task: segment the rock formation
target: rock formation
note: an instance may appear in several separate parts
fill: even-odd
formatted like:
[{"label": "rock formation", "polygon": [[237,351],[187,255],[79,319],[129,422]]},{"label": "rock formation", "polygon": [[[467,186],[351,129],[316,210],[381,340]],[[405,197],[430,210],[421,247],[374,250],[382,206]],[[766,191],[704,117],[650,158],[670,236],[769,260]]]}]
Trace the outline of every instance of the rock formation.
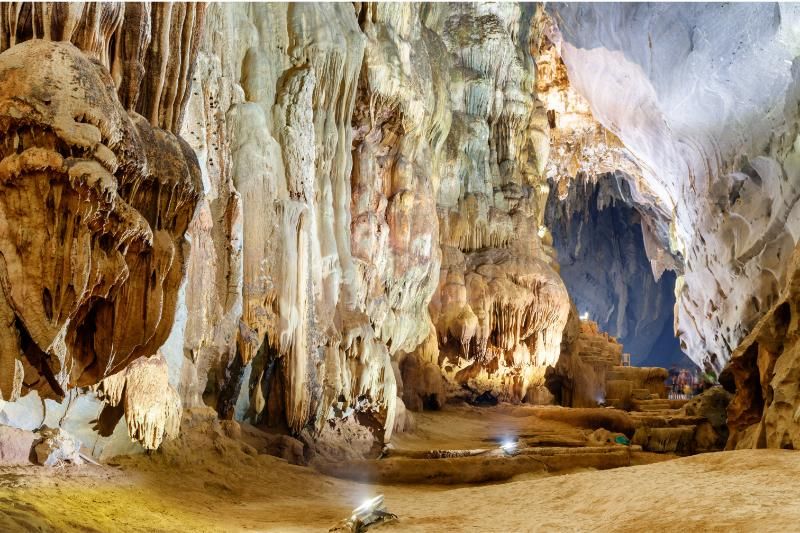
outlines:
[{"label": "rock formation", "polygon": [[678,258],[677,327],[684,351],[699,365],[706,361],[720,370],[739,341],[772,304],[785,281],[787,260],[797,240],[797,168],[798,98],[796,69],[798,8],[790,5],[694,5],[679,9],[666,5],[599,4],[595,5],[561,4],[547,6],[559,26],[550,36],[565,63],[571,87],[589,102],[593,116],[620,140],[640,169],[640,175],[628,174],[633,196],[669,217],[668,239],[656,239],[648,249],[651,260],[671,256]]},{"label": "rock formation", "polygon": [[449,76],[453,117],[445,151],[446,165],[440,183],[438,199],[442,269],[438,290],[430,306],[440,348],[439,360],[449,380],[474,392],[490,391],[505,400],[540,399],[544,393],[544,368],[557,362],[561,337],[569,309],[567,293],[557,272],[543,219],[547,188],[543,176],[548,154],[547,123],[541,103],[535,99],[535,72],[529,50],[519,48],[513,40],[518,33],[527,34],[530,46],[532,29],[529,11],[521,20],[517,6],[488,7],[476,5],[463,8],[461,13],[443,21],[444,40],[454,60]]},{"label": "rock formation", "polygon": [[[192,218],[201,183],[196,157],[186,143],[155,125],[171,122],[157,115],[179,113],[180,106],[153,108],[153,125],[134,111],[136,90],[148,90],[148,80],[138,83],[126,78],[133,68],[122,51],[112,62],[108,47],[111,35],[122,29],[123,8],[78,4],[39,11],[40,5],[4,6],[2,48],[7,48],[0,56],[0,119],[4,150],[0,167],[2,185],[0,242],[4,329],[0,334],[4,347],[1,391],[7,401],[34,390],[40,398],[62,399],[69,388],[92,385],[121,370],[138,358],[154,355],[171,330],[179,284],[186,272],[184,234]],[[117,89],[127,94],[129,111],[122,106]],[[69,42],[53,42],[47,38],[74,42],[85,47],[83,52]],[[116,83],[110,71],[117,67],[122,78]],[[98,25],[89,28],[90,14]]]},{"label": "rock formation", "polygon": [[[677,326],[685,353],[720,370],[743,337],[745,342],[733,358],[732,445],[794,445],[791,335],[778,327],[793,296],[787,259],[797,243],[798,97],[795,66],[798,8],[791,6],[541,6],[509,4],[376,4],[12,3],[0,7],[0,342],[0,422],[32,432],[46,426],[66,428],[96,456],[115,453],[121,434],[152,450],[177,433],[182,410],[214,408],[219,417],[278,427],[326,457],[372,453],[395,432],[414,425],[408,410],[440,407],[451,397],[547,403],[567,390],[570,404],[594,405],[612,381],[631,382],[631,403],[657,386],[660,372],[619,370],[617,345],[595,328],[581,324],[560,275],[549,224],[598,218],[610,201],[626,204],[625,224],[580,237],[611,241],[638,223],[642,231],[619,254],[635,261],[610,268],[604,284],[620,294],[617,307],[601,320],[603,301],[595,305],[600,328],[649,340],[669,334],[669,269],[676,274]],[[592,297],[578,284],[574,300],[582,306]],[[584,248],[603,256],[605,242]],[[299,458],[300,441],[291,439],[292,457]],[[556,217],[544,217],[548,195]]]},{"label": "rock formation", "polygon": [[610,370],[620,366],[623,346],[614,338],[605,333],[600,332],[595,322],[579,320],[574,304],[563,336],[560,356],[557,363],[546,370],[546,386],[553,395],[556,403],[568,407],[596,407],[605,403],[607,394],[607,375]]},{"label": "rock formation", "polygon": [[[2,405],[7,421],[28,409],[43,409],[43,421],[74,401],[73,388],[94,386],[85,396],[97,405],[97,431],[110,437],[122,416],[130,435],[150,449],[176,433],[179,409],[212,405],[221,416],[280,426],[312,442],[368,427],[377,440],[389,439],[397,412],[438,406],[465,386],[474,396],[486,392],[512,401],[545,399],[544,368],[556,362],[569,305],[543,222],[549,126],[535,90],[536,68],[531,53],[539,24],[530,6],[479,4],[71,4],[18,4],[2,9],[0,107],[6,150],[2,166],[4,219],[11,222],[0,242],[6,265],[2,272],[7,335],[0,392],[22,405]],[[21,212],[19,206],[32,198],[43,207]]]},{"label": "rock formation", "polygon": [[795,249],[788,267],[789,277],[775,304],[755,326],[751,332],[734,351],[729,365],[720,377],[720,382],[734,395],[728,408],[728,424],[730,431],[727,448],[781,448],[800,449],[800,360],[798,356],[797,309],[800,287],[800,249]]},{"label": "rock formation", "polygon": [[[230,232],[211,237],[242,244],[242,318],[235,333],[237,350],[225,352],[231,329],[210,361],[200,354],[194,370],[210,369],[215,382],[206,387],[206,402],[213,393],[221,414],[286,425],[297,433],[311,422],[318,433],[350,416],[389,435],[402,398],[414,409],[439,406],[446,396],[445,377],[456,387],[464,383],[480,392],[490,389],[517,400],[556,357],[566,313],[566,292],[537,236],[542,214],[540,167],[545,156],[536,152],[541,117],[535,110],[532,61],[519,35],[532,21],[518,7],[389,5],[355,6],[211,6],[208,15],[208,36],[243,27],[236,45],[211,38],[201,47],[199,64],[222,65],[203,71],[196,93],[225,81],[220,100],[190,101],[187,138],[200,139],[211,109],[221,108],[230,142],[219,145],[216,160],[228,167],[218,172],[238,194],[217,201],[242,204],[242,238]],[[196,335],[206,326],[187,323],[184,340]],[[195,297],[191,265],[186,299]],[[492,61],[503,57],[499,70]]]}]

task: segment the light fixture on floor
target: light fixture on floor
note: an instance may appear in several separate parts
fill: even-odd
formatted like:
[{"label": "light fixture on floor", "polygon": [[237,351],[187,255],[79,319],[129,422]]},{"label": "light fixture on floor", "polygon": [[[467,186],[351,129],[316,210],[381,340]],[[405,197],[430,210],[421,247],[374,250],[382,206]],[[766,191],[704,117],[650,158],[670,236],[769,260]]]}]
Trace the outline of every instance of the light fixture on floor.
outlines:
[{"label": "light fixture on floor", "polygon": [[517,452],[518,442],[510,439],[507,439],[501,443],[500,447],[506,455],[515,455]]},{"label": "light fixture on floor", "polygon": [[354,509],[351,516],[329,530],[331,532],[339,532],[360,533],[366,531],[368,528],[398,519],[398,517],[392,513],[388,512],[385,508],[383,495],[379,495],[366,501]]}]

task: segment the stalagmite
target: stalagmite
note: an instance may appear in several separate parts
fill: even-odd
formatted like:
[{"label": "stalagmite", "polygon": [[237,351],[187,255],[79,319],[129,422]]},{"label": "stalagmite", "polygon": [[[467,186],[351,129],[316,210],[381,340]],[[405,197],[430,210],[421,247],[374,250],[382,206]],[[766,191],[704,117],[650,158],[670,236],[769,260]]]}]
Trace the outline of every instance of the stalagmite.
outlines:
[{"label": "stalagmite", "polygon": [[157,449],[163,441],[175,438],[178,434],[181,417],[181,402],[176,391],[168,382],[168,372],[166,360],[160,355],[149,358],[139,358],[122,371],[109,376],[96,386],[98,396],[110,407],[122,406],[129,434],[132,440],[140,442],[144,448],[150,450]]}]

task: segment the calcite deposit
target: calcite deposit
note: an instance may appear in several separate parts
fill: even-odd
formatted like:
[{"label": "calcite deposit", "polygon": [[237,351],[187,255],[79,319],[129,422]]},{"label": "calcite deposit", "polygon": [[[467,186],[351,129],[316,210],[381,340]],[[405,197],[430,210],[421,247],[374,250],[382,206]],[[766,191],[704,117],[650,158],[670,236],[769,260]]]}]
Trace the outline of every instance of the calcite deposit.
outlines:
[{"label": "calcite deposit", "polygon": [[[797,240],[797,52],[797,7],[604,5],[358,3],[18,3],[0,7],[0,422],[28,431],[68,427],[94,456],[118,454],[131,438],[143,449],[156,449],[177,434],[183,411],[211,409],[233,429],[234,420],[265,426],[289,439],[293,460],[312,452],[331,461],[378,453],[393,434],[415,427],[412,411],[441,408],[450,400],[655,408],[664,370],[621,368],[623,348],[608,333],[629,341],[641,362],[676,332],[691,360],[720,371],[732,354],[732,442],[794,446],[791,335],[757,321],[783,316],[776,304],[793,301],[786,264]],[[779,343],[753,363],[753,342],[764,348],[764,327]],[[612,203],[626,215],[616,224],[600,216]],[[589,308],[599,327],[578,319]],[[586,268],[604,271],[584,280]]]},{"label": "calcite deposit", "polygon": [[728,409],[728,423],[730,435],[727,445],[729,449],[742,448],[781,448],[800,449],[800,358],[798,354],[797,307],[800,296],[800,249],[795,248],[787,269],[789,273],[786,284],[779,295],[777,300],[733,353],[729,365],[720,377],[721,383],[734,394]]},{"label": "calcite deposit", "polygon": [[[52,4],[5,4],[0,11],[0,51],[0,120],[4,150],[0,162],[2,227],[0,231],[3,325],[2,393],[5,400],[32,393],[42,398],[62,399],[70,388],[92,385],[121,372],[136,358],[152,356],[168,337],[172,326],[181,279],[185,276],[188,246],[184,238],[202,187],[197,159],[188,145],[172,133],[181,119],[186,97],[186,78],[191,70],[203,10],[192,5]],[[129,380],[126,387],[128,426],[146,425],[152,437],[133,429],[130,436],[156,448],[168,419],[148,410],[145,404],[170,394],[163,368],[163,382],[146,378]],[[151,30],[162,36],[151,47]],[[177,397],[171,408],[179,413]]]},{"label": "calcite deposit", "polygon": [[[219,170],[208,155],[206,169],[215,184],[218,204],[241,207],[241,228],[210,235],[212,241],[227,240],[241,249],[241,283],[242,317],[239,323],[227,321],[228,334],[201,334],[214,318],[204,324],[188,316],[184,347],[195,346],[199,335],[217,346],[208,358],[208,345],[191,349],[196,358],[192,371],[207,369],[206,401],[213,396],[221,414],[286,426],[298,433],[310,424],[312,435],[351,417],[390,436],[396,411],[441,406],[451,389],[466,385],[477,394],[492,391],[509,399],[524,399],[530,386],[540,385],[545,366],[555,362],[567,308],[567,294],[538,235],[543,216],[541,114],[533,89],[533,61],[519,34],[531,25],[530,14],[516,6],[381,4],[308,6],[261,5],[209,8],[207,35],[222,35],[237,26],[242,37],[233,43],[211,37],[201,48],[199,63],[206,65],[189,106],[186,135],[215,156]],[[228,145],[208,137],[208,119],[223,112]],[[190,268],[186,300],[199,297]],[[218,261],[228,259],[217,243],[212,245]],[[235,336],[236,350],[223,343]],[[499,71],[492,62],[502,57]]]},{"label": "calcite deposit", "polygon": [[521,20],[518,7],[487,7],[475,5],[443,22],[444,40],[454,60],[449,74],[453,120],[445,151],[447,162],[440,184],[438,200],[442,265],[439,287],[430,307],[440,346],[439,358],[449,381],[479,393],[490,391],[504,400],[539,399],[547,395],[543,380],[545,367],[556,363],[560,349],[561,336],[569,310],[569,301],[555,263],[543,219],[547,188],[543,175],[548,153],[547,124],[543,107],[535,96],[535,71],[529,48],[519,49],[513,38],[520,32],[527,33],[529,46],[533,27],[530,9]]},{"label": "calcite deposit", "polygon": [[[101,435],[111,435],[122,415],[130,436],[150,449],[176,433],[179,409],[211,404],[221,416],[280,426],[310,442],[368,428],[379,441],[411,423],[404,410],[440,407],[453,393],[488,394],[508,400],[547,400],[543,371],[558,359],[569,302],[543,222],[550,129],[537,94],[533,51],[539,23],[532,6],[477,4],[21,4],[3,6],[1,51],[4,146],[4,220],[10,222],[2,243],[5,333],[1,390],[7,401],[33,394],[58,401],[76,387],[93,386]],[[26,200],[43,207],[22,212]]]},{"label": "calcite deposit", "polygon": [[1,205],[3,225],[0,234],[2,257],[4,369],[2,391],[6,400],[35,390],[41,398],[62,398],[69,387],[93,385],[141,356],[152,355],[168,336],[175,308],[178,285],[185,272],[183,235],[193,215],[199,187],[199,172],[193,152],[175,136],[152,126],[138,114],[126,112],[118,100],[110,73],[68,43],[31,39],[0,53],[0,119],[2,123],[4,151],[0,169],[3,185]]}]

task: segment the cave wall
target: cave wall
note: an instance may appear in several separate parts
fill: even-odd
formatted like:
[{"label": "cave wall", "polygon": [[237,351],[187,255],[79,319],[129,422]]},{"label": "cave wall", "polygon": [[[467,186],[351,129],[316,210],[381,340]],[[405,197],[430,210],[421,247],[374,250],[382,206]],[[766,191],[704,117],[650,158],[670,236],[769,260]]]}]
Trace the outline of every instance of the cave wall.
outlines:
[{"label": "cave wall", "polygon": [[[375,418],[374,423],[391,432],[393,413],[403,398],[418,409],[425,397],[438,406],[452,389],[490,390],[509,399],[523,399],[531,385],[540,386],[545,365],[555,360],[567,311],[566,291],[538,234],[543,214],[541,169],[546,159],[546,125],[531,89],[536,74],[527,41],[532,14],[514,5],[363,5],[355,6],[216,6],[210,11],[208,35],[225,34],[234,26],[242,37],[236,48],[211,38],[200,54],[232,69],[222,75],[233,96],[242,87],[239,99],[221,103],[230,137],[231,180],[243,203],[243,312],[236,337],[237,355],[213,361],[218,383],[206,387],[206,397],[215,390],[224,393],[234,371],[243,376],[234,409],[236,416],[288,425],[296,433],[312,424],[323,432],[344,413]],[[308,121],[297,126],[297,134],[310,129],[314,134],[302,138],[309,156],[301,159],[309,189],[301,198],[280,180],[293,180],[287,145],[297,151],[298,139],[283,136],[287,125],[272,122],[282,101],[299,90],[281,74],[306,66],[318,77],[309,87]],[[314,222],[299,233],[309,244],[298,247],[292,230],[301,211]],[[237,141],[264,142],[252,132],[269,130],[269,150]],[[264,234],[265,203],[280,210]]]},{"label": "cave wall", "polygon": [[[31,142],[67,157],[86,148],[104,170],[69,177],[89,216],[81,219],[99,250],[87,249],[86,267],[74,262],[68,267],[101,282],[63,300],[64,281],[41,292],[38,277],[17,277],[13,265],[3,271],[5,342],[23,349],[4,353],[3,403],[0,410],[3,423],[35,429],[46,423],[75,431],[97,457],[127,451],[127,435],[150,449],[175,433],[181,409],[210,404],[222,416],[279,426],[311,441],[335,440],[355,427],[370,428],[377,440],[389,438],[406,399],[414,409],[439,405],[453,392],[492,393],[510,400],[545,400],[544,367],[556,361],[570,305],[543,224],[549,135],[545,113],[535,94],[536,67],[531,52],[538,29],[533,7],[514,4],[18,4],[3,6],[0,65],[6,71],[4,95],[22,94],[36,100],[23,123],[56,133],[21,135],[23,149]],[[42,210],[18,216],[11,192],[3,195],[8,220],[23,215],[16,223],[33,235],[48,234],[53,201],[40,187]],[[35,173],[44,184],[58,179],[56,164],[16,160],[13,153],[4,163],[5,186],[17,190],[20,172]],[[14,152],[19,109],[11,98],[4,114],[5,146]],[[69,249],[50,244],[56,256],[42,276],[71,276],[63,271]],[[29,296],[29,285],[39,292],[30,310],[15,304],[15,290]],[[26,252],[30,237],[13,236],[0,240]],[[20,77],[20,63],[35,60],[39,67]],[[88,89],[78,80],[98,78]],[[104,199],[90,196],[101,185]]]},{"label": "cave wall", "polygon": [[[669,233],[657,242],[662,254],[677,257],[677,327],[684,350],[698,365],[707,361],[718,370],[724,366],[734,348],[772,304],[786,279],[786,265],[798,238],[798,74],[796,58],[800,52],[800,35],[797,31],[800,9],[791,4],[717,4],[713,5],[625,4],[552,4],[547,7],[558,26],[549,34],[566,66],[571,86],[589,103],[594,118],[621,140],[639,171],[628,173],[636,201],[669,215]],[[652,246],[649,255],[654,261],[657,254]]]},{"label": "cave wall", "polygon": [[733,396],[727,411],[727,419],[730,432],[726,449],[771,448],[800,449],[800,348],[798,342],[798,306],[800,302],[800,248],[795,248],[789,262],[787,280],[774,304],[757,323],[734,351],[729,364],[720,376],[720,382]]},{"label": "cave wall", "polygon": [[[433,26],[441,32],[453,59],[449,82],[452,122],[444,150],[445,159],[437,199],[442,263],[438,289],[429,305],[438,343],[428,342],[413,357],[439,362],[454,389],[476,395],[487,391],[505,400],[547,401],[543,370],[558,359],[562,332],[569,312],[568,296],[562,281],[554,269],[553,251],[542,226],[547,189],[543,176],[549,150],[548,126],[543,106],[535,97],[535,64],[530,53],[537,29],[532,6],[492,5],[475,4]],[[439,346],[439,354],[431,354],[427,347]]]},{"label": "cave wall", "polygon": [[632,365],[641,366],[692,365],[683,353],[674,334],[675,274],[666,270],[657,281],[646,252],[641,225],[641,216],[633,204],[627,183],[619,173],[610,173],[592,179],[581,173],[577,179],[565,180],[552,184],[544,220],[552,235],[560,266],[560,274],[580,314],[597,322],[601,330],[615,336],[632,356]]},{"label": "cave wall", "polygon": [[[151,450],[176,432],[181,409],[206,404],[223,416],[276,425],[315,442],[369,429],[377,440],[389,438],[404,407],[436,407],[453,394],[469,398],[487,391],[505,400],[549,401],[544,368],[557,362],[571,307],[544,216],[550,178],[562,188],[579,175],[622,171],[653,273],[676,272],[677,328],[685,353],[720,370],[748,331],[779,302],[792,278],[789,258],[798,241],[798,112],[799,9],[792,5],[633,5],[403,4],[8,3],[0,8],[0,220],[1,343],[0,422],[30,429],[56,424],[78,433],[97,456],[129,449],[130,438]],[[785,445],[780,428],[793,405],[791,334],[779,332],[784,344],[754,362],[746,342],[738,393],[756,399],[742,411],[739,442]],[[764,438],[740,435],[763,418]]]}]

